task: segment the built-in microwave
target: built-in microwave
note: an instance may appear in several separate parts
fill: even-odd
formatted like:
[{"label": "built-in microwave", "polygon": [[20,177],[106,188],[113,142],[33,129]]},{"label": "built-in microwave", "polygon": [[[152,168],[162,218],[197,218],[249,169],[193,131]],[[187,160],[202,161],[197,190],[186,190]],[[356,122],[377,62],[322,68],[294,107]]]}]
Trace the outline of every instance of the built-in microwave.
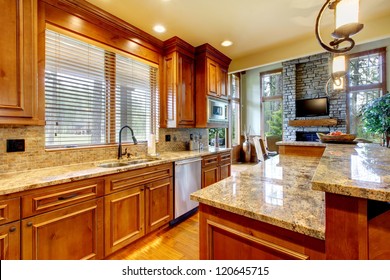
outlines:
[{"label": "built-in microwave", "polygon": [[227,122],[228,120],[228,101],[223,100],[219,100],[209,97],[208,98],[208,109],[207,107],[208,113],[208,122]]}]

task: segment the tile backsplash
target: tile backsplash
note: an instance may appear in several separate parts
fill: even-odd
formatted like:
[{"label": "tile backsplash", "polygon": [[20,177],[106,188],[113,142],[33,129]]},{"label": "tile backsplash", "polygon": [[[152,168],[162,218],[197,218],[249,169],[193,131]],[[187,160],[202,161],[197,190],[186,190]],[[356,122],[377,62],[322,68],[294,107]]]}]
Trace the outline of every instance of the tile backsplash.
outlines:
[{"label": "tile backsplash", "polygon": [[[45,130],[44,126],[24,126],[2,125],[0,128],[0,173],[13,172],[56,166],[106,160],[115,159],[117,155],[117,145],[112,145],[103,147],[87,148],[76,148],[49,150],[45,150]],[[202,138],[201,141],[206,148],[208,141],[208,129],[203,129],[189,128],[187,129],[160,129],[159,138],[157,145],[157,152],[172,151],[179,151],[188,149],[188,142],[190,138],[190,134],[200,134]],[[25,139],[25,152],[18,152],[6,153],[6,139]],[[146,143],[141,143],[137,145],[127,145],[129,152],[141,156],[146,155],[147,149]],[[165,140],[165,135],[170,135],[171,139],[168,143]]]}]

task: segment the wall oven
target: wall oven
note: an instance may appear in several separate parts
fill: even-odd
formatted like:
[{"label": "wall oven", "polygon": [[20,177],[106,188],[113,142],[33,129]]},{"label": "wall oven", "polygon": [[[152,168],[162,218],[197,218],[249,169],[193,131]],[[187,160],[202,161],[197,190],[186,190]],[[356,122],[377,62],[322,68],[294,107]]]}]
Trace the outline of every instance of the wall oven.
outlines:
[{"label": "wall oven", "polygon": [[208,106],[207,108],[208,122],[228,122],[228,101],[215,99],[210,97],[208,97]]}]

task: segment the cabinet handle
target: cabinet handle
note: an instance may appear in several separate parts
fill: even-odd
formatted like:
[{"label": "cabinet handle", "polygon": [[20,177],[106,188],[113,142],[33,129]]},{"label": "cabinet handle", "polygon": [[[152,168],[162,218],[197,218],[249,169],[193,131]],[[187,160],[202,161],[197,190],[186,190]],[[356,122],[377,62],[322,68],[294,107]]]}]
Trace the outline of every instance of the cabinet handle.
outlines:
[{"label": "cabinet handle", "polygon": [[58,200],[65,200],[73,198],[77,196],[79,194],[75,193],[73,194],[72,194],[65,196],[58,197]]},{"label": "cabinet handle", "polygon": [[29,227],[30,227],[34,224],[32,222],[28,222],[27,225]]},{"label": "cabinet handle", "polygon": [[14,227],[12,227],[8,230],[11,232],[15,232],[16,231],[16,227],[12,226]]}]

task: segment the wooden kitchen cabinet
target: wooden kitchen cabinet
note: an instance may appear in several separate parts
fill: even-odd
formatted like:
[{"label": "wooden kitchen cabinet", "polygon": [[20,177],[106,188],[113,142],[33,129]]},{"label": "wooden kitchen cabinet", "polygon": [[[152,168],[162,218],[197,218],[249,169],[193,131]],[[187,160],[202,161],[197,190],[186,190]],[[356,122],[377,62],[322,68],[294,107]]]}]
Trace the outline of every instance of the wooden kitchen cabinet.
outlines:
[{"label": "wooden kitchen cabinet", "polygon": [[0,260],[13,260],[20,259],[20,197],[10,198],[0,199]]},{"label": "wooden kitchen cabinet", "polygon": [[10,223],[0,226],[0,260],[15,260],[20,259],[20,222],[18,221],[16,222]]},{"label": "wooden kitchen cabinet", "polygon": [[306,260],[310,259],[325,260],[325,241],[275,226],[240,215],[206,205],[200,204],[199,208],[200,212],[199,218],[200,230],[199,234],[200,246],[200,259],[205,260],[245,260],[249,259],[258,260]]},{"label": "wooden kitchen cabinet", "polygon": [[227,99],[228,93],[228,69],[231,59],[226,56],[210,45],[208,44],[204,44],[195,48],[195,69],[196,85],[195,89],[196,101],[196,127],[226,127],[227,123],[208,123],[207,109],[208,105],[208,97]]},{"label": "wooden kitchen cabinet", "polygon": [[213,154],[215,155],[211,155],[202,157],[202,188],[204,188],[219,181],[219,177],[218,158],[218,154]]},{"label": "wooden kitchen cabinet", "polygon": [[167,224],[173,219],[173,181],[172,177],[156,181],[155,181],[146,185],[146,200],[145,205],[146,223],[146,233],[151,232],[158,228]]},{"label": "wooden kitchen cabinet", "polygon": [[22,259],[29,260],[64,260],[87,259],[103,259],[103,202],[104,180],[101,178],[94,178],[62,184],[45,188],[41,188],[25,192],[21,196],[22,213],[21,216],[21,233]]},{"label": "wooden kitchen cabinet", "polygon": [[104,224],[105,238],[105,257],[112,253],[127,245],[145,235],[145,229],[144,222],[145,218],[144,203],[144,193],[145,185],[138,185],[125,190],[108,195],[104,197],[105,211],[105,220]]},{"label": "wooden kitchen cabinet", "polygon": [[44,125],[44,107],[38,105],[43,102],[42,94],[38,95],[38,84],[37,33],[37,0],[0,0],[0,6],[2,13],[0,21],[0,58],[0,124],[40,125]]},{"label": "wooden kitchen cabinet", "polygon": [[207,81],[208,79],[207,88],[207,94],[211,96],[218,97],[227,98],[228,93],[227,90],[228,77],[227,72],[227,68],[221,65],[217,62],[209,58],[206,59],[207,69]]},{"label": "wooden kitchen cabinet", "polygon": [[223,153],[206,156],[202,158],[202,188],[206,187],[230,176],[231,174],[231,151],[223,152]]},{"label": "wooden kitchen cabinet", "polygon": [[230,176],[231,174],[231,161],[232,163],[231,151],[219,154],[219,180],[222,180]]},{"label": "wooden kitchen cabinet", "polygon": [[173,128],[180,127],[195,127],[195,100],[194,67],[194,47],[177,37],[174,37],[164,42],[164,68],[163,83],[161,97],[161,112],[160,119],[161,127]]},{"label": "wooden kitchen cabinet", "polygon": [[103,198],[98,198],[60,209],[24,219],[22,221],[22,259],[27,260],[66,260],[89,259],[103,259]]},{"label": "wooden kitchen cabinet", "polygon": [[168,163],[159,165],[137,169],[113,175],[107,176],[106,179],[105,213],[104,231],[105,233],[105,257],[116,251],[126,246],[150,232],[168,224],[173,218],[173,163]]}]

